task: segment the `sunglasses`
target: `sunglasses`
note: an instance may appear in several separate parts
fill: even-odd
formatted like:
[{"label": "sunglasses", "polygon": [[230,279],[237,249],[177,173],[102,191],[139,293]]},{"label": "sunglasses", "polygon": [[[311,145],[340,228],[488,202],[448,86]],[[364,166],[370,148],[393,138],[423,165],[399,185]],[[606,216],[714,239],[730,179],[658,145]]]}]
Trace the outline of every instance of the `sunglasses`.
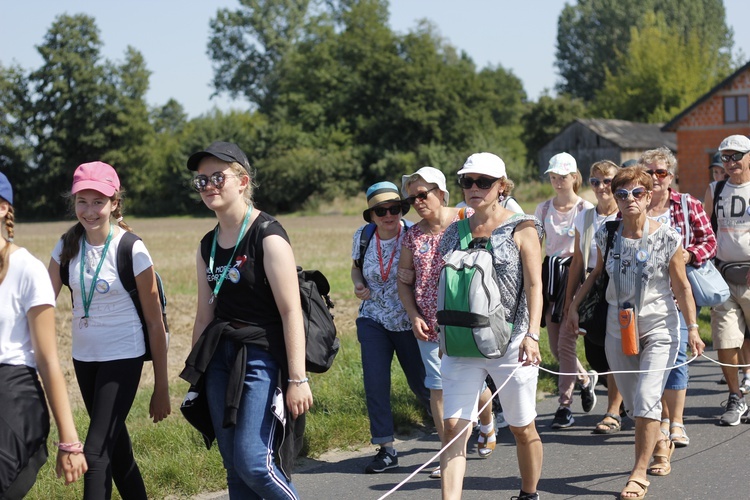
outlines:
[{"label": "sunglasses", "polygon": [[201,174],[194,177],[191,182],[191,185],[194,190],[200,193],[206,191],[209,187],[209,183],[217,189],[222,189],[225,183],[227,177],[238,177],[237,175],[225,174],[222,172],[216,172],[209,176]]},{"label": "sunglasses", "polygon": [[401,205],[393,205],[389,207],[384,207],[380,206],[372,208],[371,210],[376,216],[380,217],[384,217],[388,212],[392,215],[396,215],[401,214],[402,210]]},{"label": "sunglasses", "polygon": [[464,176],[460,176],[458,180],[459,186],[464,189],[471,189],[474,184],[476,184],[477,188],[484,190],[488,189],[499,179],[495,178],[485,177],[481,177],[474,179]]},{"label": "sunglasses", "polygon": [[427,190],[416,194],[416,195],[405,198],[405,201],[410,205],[414,205],[417,200],[424,202],[427,198],[429,193],[439,188],[434,187]]},{"label": "sunglasses", "polygon": [[621,201],[626,201],[632,193],[632,195],[635,200],[641,200],[648,192],[646,188],[642,187],[638,187],[629,191],[623,188],[615,191],[614,194],[615,198]]},{"label": "sunglasses", "polygon": [[727,163],[731,161],[737,162],[741,160],[747,153],[737,152],[730,155],[728,155],[722,154],[720,157],[722,162]]},{"label": "sunglasses", "polygon": [[668,170],[664,169],[657,169],[655,170],[649,169],[645,172],[652,176],[656,176],[659,179],[663,179],[667,177],[670,173]]},{"label": "sunglasses", "polygon": [[610,186],[613,179],[611,178],[606,178],[601,180],[597,178],[590,178],[589,180],[589,184],[594,188],[598,188],[602,183],[606,186]]}]

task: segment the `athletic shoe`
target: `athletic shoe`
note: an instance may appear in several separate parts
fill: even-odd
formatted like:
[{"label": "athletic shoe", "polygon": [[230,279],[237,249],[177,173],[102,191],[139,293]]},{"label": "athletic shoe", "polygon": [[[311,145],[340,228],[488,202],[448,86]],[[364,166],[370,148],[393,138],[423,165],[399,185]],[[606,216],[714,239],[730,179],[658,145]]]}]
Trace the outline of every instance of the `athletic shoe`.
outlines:
[{"label": "athletic shoe", "polygon": [[392,454],[388,453],[384,447],[378,448],[378,452],[372,462],[365,468],[365,472],[369,474],[380,473],[384,472],[385,470],[398,467],[398,458],[396,453]]},{"label": "athletic shoe", "polygon": [[740,391],[743,395],[747,395],[750,391],[750,378],[746,377],[744,377],[741,384],[739,389]]},{"label": "athletic shoe", "polygon": [[596,405],[597,399],[595,392],[595,387],[598,380],[598,373],[594,370],[588,370],[589,382],[586,386],[581,386],[580,393],[582,408],[585,413],[589,413]]},{"label": "athletic shoe", "polygon": [[534,492],[536,493],[517,495],[519,496],[513,496],[512,495],[511,500],[539,500],[540,498],[538,492]]},{"label": "athletic shoe", "polygon": [[572,415],[571,411],[568,407],[560,406],[556,412],[553,420],[551,426],[551,428],[557,429],[569,427],[573,425],[575,421]]},{"label": "athletic shoe", "polygon": [[504,415],[502,411],[500,411],[495,413],[496,430],[501,430],[499,429],[505,428],[509,426],[509,423],[505,420]]},{"label": "athletic shoe", "polygon": [[743,415],[747,412],[748,408],[744,399],[744,398],[737,394],[730,394],[725,406],[725,411],[720,419],[719,424],[723,426],[734,426],[740,423]]}]

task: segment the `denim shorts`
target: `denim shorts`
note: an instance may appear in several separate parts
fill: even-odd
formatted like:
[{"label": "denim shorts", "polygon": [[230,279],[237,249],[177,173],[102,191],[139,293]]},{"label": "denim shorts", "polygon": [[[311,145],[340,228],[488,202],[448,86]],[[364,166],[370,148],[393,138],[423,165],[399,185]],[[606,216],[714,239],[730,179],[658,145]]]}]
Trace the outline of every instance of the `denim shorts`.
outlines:
[{"label": "denim shorts", "polygon": [[424,365],[426,374],[424,383],[426,388],[432,390],[442,390],[441,364],[441,360],[439,356],[439,343],[427,341],[418,340],[421,357]]}]

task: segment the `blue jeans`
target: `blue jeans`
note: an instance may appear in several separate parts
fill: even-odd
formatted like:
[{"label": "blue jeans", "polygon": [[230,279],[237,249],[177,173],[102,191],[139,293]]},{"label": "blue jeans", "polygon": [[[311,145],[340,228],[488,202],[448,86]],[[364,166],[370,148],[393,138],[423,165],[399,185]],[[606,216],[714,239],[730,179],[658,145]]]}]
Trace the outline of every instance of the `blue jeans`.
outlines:
[{"label": "blue jeans", "polygon": [[[673,368],[670,372],[667,381],[665,389],[678,390],[687,389],[689,377],[688,374],[688,364],[677,368]],[[688,339],[687,324],[681,311],[679,314],[680,325],[679,338],[679,347],[676,358],[675,365],[687,362],[687,347]]]},{"label": "blue jeans", "polygon": [[277,426],[281,424],[270,410],[278,380],[279,366],[268,351],[251,345],[247,346],[247,362],[243,388],[235,427],[222,428],[225,404],[225,395],[231,369],[239,346],[231,341],[221,340],[205,374],[206,393],[212,420],[224,466],[227,471],[227,480],[230,499],[297,499],[298,495],[293,485],[276,466],[273,459],[273,444]]},{"label": "blue jeans", "polygon": [[411,330],[394,332],[385,329],[382,325],[371,319],[359,317],[356,321],[358,339],[361,346],[361,355],[367,408],[370,421],[371,442],[376,445],[394,441],[394,427],[391,406],[391,363],[395,352],[406,377],[409,386],[425,408],[429,410],[429,392],[425,386],[425,371],[417,341]]}]

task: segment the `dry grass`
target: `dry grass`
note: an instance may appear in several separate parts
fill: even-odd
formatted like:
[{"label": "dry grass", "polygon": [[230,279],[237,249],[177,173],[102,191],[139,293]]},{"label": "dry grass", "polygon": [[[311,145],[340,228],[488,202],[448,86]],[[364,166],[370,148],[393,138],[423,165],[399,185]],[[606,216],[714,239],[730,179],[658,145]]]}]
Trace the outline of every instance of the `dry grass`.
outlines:
[{"label": "dry grass", "polygon": [[[198,243],[204,234],[215,226],[215,218],[159,218],[155,219],[126,219],[132,228],[144,241],[163,279],[168,301],[168,311],[171,333],[169,356],[170,382],[176,381],[189,351],[195,310],[196,280],[195,259]],[[341,336],[353,335],[358,304],[350,290],[347,271],[351,265],[351,240],[353,232],[363,223],[361,216],[302,216],[278,217],[290,236],[298,264],[306,268],[319,269],[332,279],[332,297],[336,305],[336,321]],[[16,243],[26,248],[46,264],[55,243],[73,222],[68,221],[52,223],[20,223],[16,225]],[[81,404],[71,357],[71,323],[69,294],[64,288],[59,295],[56,321],[57,325],[59,352],[62,366],[69,383],[69,393],[74,404]],[[150,362],[144,368],[141,387],[150,387],[154,384]],[[173,394],[173,408],[177,408],[183,394]]]}]

